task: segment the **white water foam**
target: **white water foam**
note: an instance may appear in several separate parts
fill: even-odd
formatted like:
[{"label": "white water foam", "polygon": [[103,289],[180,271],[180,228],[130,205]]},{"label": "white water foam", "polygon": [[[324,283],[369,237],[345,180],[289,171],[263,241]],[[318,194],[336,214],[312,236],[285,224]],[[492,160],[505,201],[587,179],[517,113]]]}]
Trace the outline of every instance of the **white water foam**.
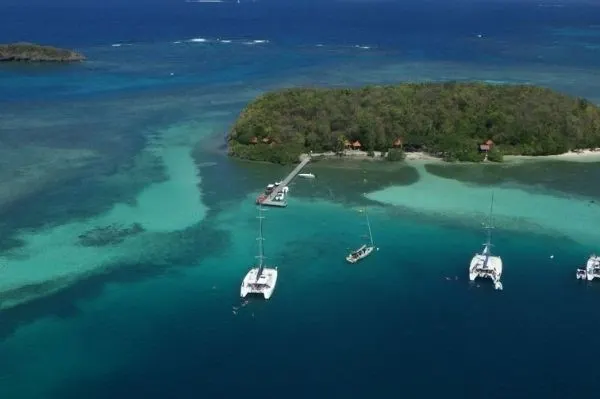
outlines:
[{"label": "white water foam", "polygon": [[[220,43],[227,44],[234,43],[250,45],[266,44],[270,42],[269,40],[263,39],[245,40],[241,39],[223,38],[215,38],[197,37],[195,38],[183,40],[188,43]],[[173,44],[179,44],[183,42],[182,40],[178,40],[173,42]]]},{"label": "white water foam", "polygon": [[265,40],[261,39],[260,40],[256,40],[248,41],[243,42],[243,44],[250,45],[264,44],[269,43],[269,40]]}]

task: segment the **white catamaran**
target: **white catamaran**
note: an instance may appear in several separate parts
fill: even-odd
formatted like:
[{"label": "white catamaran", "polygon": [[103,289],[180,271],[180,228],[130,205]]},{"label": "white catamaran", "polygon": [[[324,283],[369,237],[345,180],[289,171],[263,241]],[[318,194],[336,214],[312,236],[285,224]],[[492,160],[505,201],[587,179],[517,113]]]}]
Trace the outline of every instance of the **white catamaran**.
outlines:
[{"label": "white catamaran", "polygon": [[262,295],[265,299],[269,299],[272,295],[276,285],[278,274],[277,268],[269,268],[264,265],[264,261],[263,228],[262,206],[259,206],[259,237],[257,238],[259,249],[259,253],[257,257],[259,260],[259,265],[251,268],[245,276],[241,285],[240,294],[243,299],[250,294],[255,294]]},{"label": "white catamaran", "polygon": [[367,210],[365,207],[364,211],[367,223],[369,235],[370,243],[369,245],[365,244],[350,253],[346,258],[347,262],[354,264],[370,255],[373,251],[375,249],[371,229],[370,222],[368,216]]},{"label": "white catamaran", "polygon": [[469,279],[472,281],[478,278],[490,278],[493,282],[496,290],[502,290],[503,286],[501,282],[501,278],[503,266],[501,258],[497,256],[493,256],[491,252],[491,231],[493,228],[492,222],[493,202],[494,198],[492,194],[492,203],[490,209],[489,222],[485,227],[487,231],[487,240],[481,253],[475,254],[471,261],[469,269]]},{"label": "white catamaran", "polygon": [[597,256],[593,253],[589,258],[586,264],[585,268],[577,269],[577,279],[581,279],[590,281],[596,278],[600,278],[600,256]]}]

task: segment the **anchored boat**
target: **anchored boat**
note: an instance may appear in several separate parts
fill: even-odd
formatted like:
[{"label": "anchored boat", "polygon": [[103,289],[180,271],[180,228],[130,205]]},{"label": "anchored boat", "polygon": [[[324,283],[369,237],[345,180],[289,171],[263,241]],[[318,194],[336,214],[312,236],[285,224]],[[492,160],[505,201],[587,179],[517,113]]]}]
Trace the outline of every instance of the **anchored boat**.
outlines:
[{"label": "anchored boat", "polygon": [[369,244],[364,244],[357,249],[351,252],[347,255],[346,260],[350,263],[354,264],[370,255],[373,251],[375,249],[372,234],[370,223],[368,216],[367,210],[365,207],[364,211],[368,228],[369,238]]},{"label": "anchored boat", "polygon": [[493,280],[495,290],[502,290],[503,286],[501,280],[503,265],[500,257],[492,255],[491,250],[492,245],[491,240],[491,231],[493,227],[492,223],[493,205],[494,198],[492,194],[492,201],[488,223],[485,227],[487,231],[487,240],[481,253],[475,254],[471,261],[469,269],[469,279],[472,281],[478,278],[488,278]]},{"label": "anchored boat", "polygon": [[277,268],[270,268],[265,266],[264,263],[263,226],[262,206],[259,206],[259,235],[257,239],[259,250],[257,258],[259,259],[259,264],[251,268],[243,279],[240,290],[240,295],[243,299],[248,295],[262,295],[265,299],[269,299],[272,295],[276,285],[278,274]]},{"label": "anchored boat", "polygon": [[586,267],[577,269],[576,278],[590,281],[596,278],[600,278],[600,256],[597,256],[593,253],[588,259],[586,263]]}]

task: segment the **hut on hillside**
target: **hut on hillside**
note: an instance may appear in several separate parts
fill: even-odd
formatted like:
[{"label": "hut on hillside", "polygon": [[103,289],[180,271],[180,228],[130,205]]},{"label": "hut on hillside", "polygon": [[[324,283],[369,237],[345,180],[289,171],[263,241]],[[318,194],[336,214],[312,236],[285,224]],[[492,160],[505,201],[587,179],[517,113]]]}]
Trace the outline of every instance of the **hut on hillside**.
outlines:
[{"label": "hut on hillside", "polygon": [[488,152],[493,148],[494,144],[494,142],[490,139],[487,140],[487,141],[479,145],[479,151],[487,153]]}]

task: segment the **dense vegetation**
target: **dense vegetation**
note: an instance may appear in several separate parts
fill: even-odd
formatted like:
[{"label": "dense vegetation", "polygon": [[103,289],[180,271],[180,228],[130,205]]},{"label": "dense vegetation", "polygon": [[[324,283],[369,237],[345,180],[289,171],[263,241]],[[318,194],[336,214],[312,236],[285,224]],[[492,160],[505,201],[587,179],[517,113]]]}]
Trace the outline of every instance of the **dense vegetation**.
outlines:
[{"label": "dense vegetation", "polygon": [[[548,89],[524,85],[497,85],[478,83],[452,83],[411,83],[392,86],[371,86],[353,89],[296,88],[267,93],[258,98],[245,108],[233,127],[229,139],[229,151],[231,155],[248,159],[284,163],[296,161],[301,152],[341,152],[348,144],[358,140],[363,151],[386,151],[394,147],[408,151],[422,151],[443,157],[448,160],[483,161],[485,154],[479,146],[489,140],[494,141],[487,155],[490,161],[502,161],[502,154],[523,155],[546,155],[563,153],[575,149],[600,147],[600,109],[586,100],[561,94]],[[402,154],[395,154],[393,158],[402,158]]]},{"label": "dense vegetation", "polygon": [[0,44],[0,61],[48,62],[66,62],[81,61],[86,58],[81,54],[70,50],[61,49],[48,46],[44,46],[28,43],[17,43],[13,44]]}]

